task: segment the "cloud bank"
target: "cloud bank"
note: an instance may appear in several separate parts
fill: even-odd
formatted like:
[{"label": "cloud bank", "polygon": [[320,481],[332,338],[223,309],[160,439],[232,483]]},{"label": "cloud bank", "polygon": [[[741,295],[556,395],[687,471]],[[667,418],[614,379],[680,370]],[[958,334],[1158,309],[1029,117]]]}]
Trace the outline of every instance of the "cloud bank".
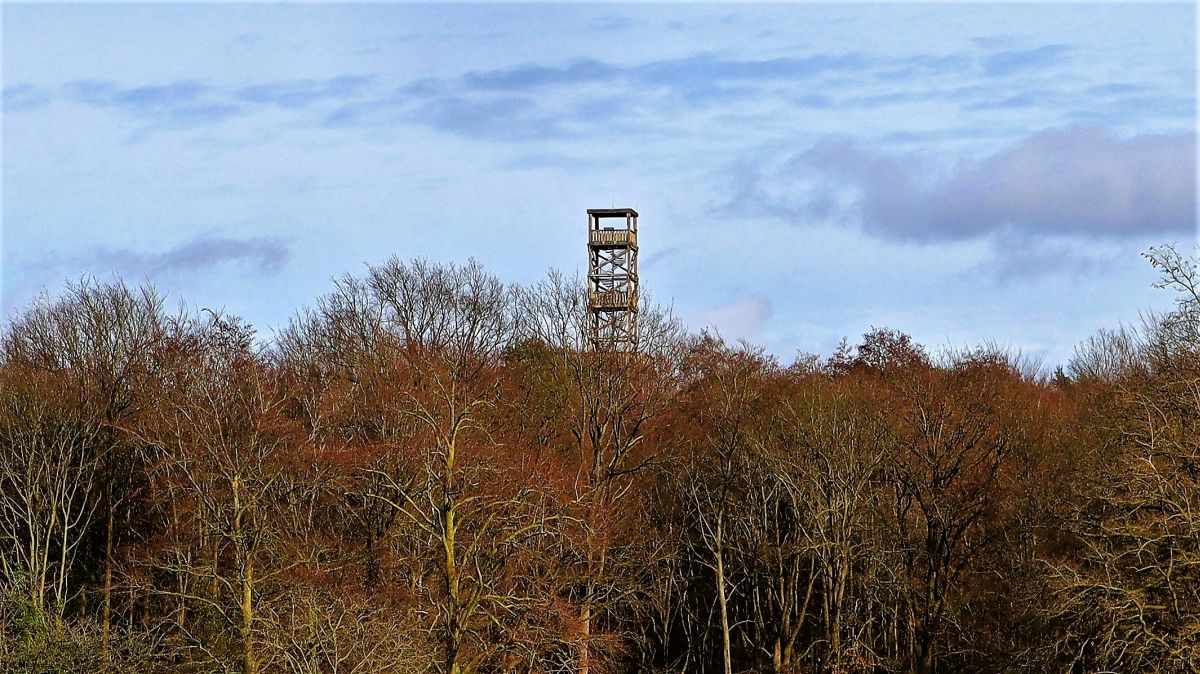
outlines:
[{"label": "cloud bank", "polygon": [[154,252],[143,252],[126,249],[112,249],[99,251],[89,259],[89,266],[103,268],[124,273],[146,274],[152,276],[163,273],[173,273],[203,270],[224,263],[240,263],[259,273],[277,273],[290,257],[290,250],[285,242],[277,238],[267,237],[236,238],[211,236],[202,236],[164,251]]},{"label": "cloud bank", "polygon": [[[1196,227],[1196,133],[1189,132],[1121,137],[1102,129],[1076,126],[1039,132],[994,155],[960,162],[938,172],[931,157],[916,155],[900,156],[874,151],[845,140],[824,141],[791,159],[786,170],[809,186],[793,199],[773,197],[754,174],[740,176],[728,208],[758,208],[758,214],[794,219],[847,216],[859,221],[864,231],[879,238],[925,242],[969,239],[999,233],[1034,237],[1064,235],[1109,238],[1148,235],[1167,237],[1192,233]],[[834,194],[846,191],[857,196],[840,210]]]},{"label": "cloud bank", "polygon": [[0,315],[9,314],[28,303],[42,289],[55,287],[67,278],[77,277],[81,273],[103,276],[114,274],[133,280],[144,278],[159,282],[175,277],[212,271],[219,266],[236,265],[253,275],[260,277],[279,273],[292,255],[291,248],[285,240],[273,237],[253,237],[243,238],[203,235],[164,250],[148,251],[125,248],[104,248],[84,254],[47,256],[36,261],[11,267],[4,278],[3,291],[0,295]]}]

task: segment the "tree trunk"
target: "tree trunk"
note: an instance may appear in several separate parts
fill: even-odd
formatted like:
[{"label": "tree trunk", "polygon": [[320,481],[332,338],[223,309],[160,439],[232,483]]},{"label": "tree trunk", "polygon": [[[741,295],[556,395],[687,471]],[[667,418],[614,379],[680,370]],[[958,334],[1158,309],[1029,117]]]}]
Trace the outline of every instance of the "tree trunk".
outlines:
[{"label": "tree trunk", "polygon": [[253,587],[254,579],[253,554],[242,539],[242,523],[243,511],[240,492],[241,482],[238,477],[234,477],[231,484],[234,510],[234,537],[242,547],[240,554],[242,567],[240,608],[241,616],[240,635],[242,643],[243,674],[258,674],[258,665],[254,652],[253,637],[253,622],[254,618],[253,599]]},{"label": "tree trunk", "polygon": [[[841,563],[835,572],[836,576],[831,604],[832,615],[830,616],[829,633],[829,641],[831,649],[831,662],[840,669],[842,661],[842,616],[845,590],[848,572],[848,567]],[[848,559],[849,555],[847,550],[844,558]]]},{"label": "tree trunk", "polygon": [[580,641],[578,653],[578,662],[579,674],[589,674],[590,670],[590,659],[589,642],[590,638],[592,617],[591,618],[590,596],[586,599],[581,612]]},{"label": "tree trunk", "polygon": [[[457,519],[457,504],[454,496],[455,476],[456,439],[460,427],[456,425],[451,427],[446,439],[446,451],[443,464],[444,474],[442,478],[443,501],[442,506],[442,540],[444,551],[444,565],[445,583],[448,601],[447,612],[447,632],[445,636],[445,665],[447,674],[460,674],[462,670],[459,659],[463,629],[460,613],[461,607],[461,582],[456,553]],[[453,408],[450,417],[454,417]]]},{"label": "tree trunk", "polygon": [[111,602],[112,590],[112,568],[114,525],[114,509],[111,499],[111,488],[109,488],[109,497],[106,501],[106,532],[104,566],[102,619],[101,629],[102,633],[102,641],[106,659],[110,657]]},{"label": "tree trunk", "polygon": [[722,525],[721,519],[719,517],[716,526],[715,551],[718,593],[722,632],[723,660],[725,674],[732,674],[731,648],[727,601],[727,593],[725,579],[723,558]]},{"label": "tree trunk", "polygon": [[933,674],[934,668],[934,646],[932,638],[928,636],[923,636],[920,640],[916,661],[913,670],[914,674]]},{"label": "tree trunk", "polygon": [[258,674],[258,665],[254,652],[253,637],[253,622],[254,618],[253,601],[253,592],[254,574],[252,562],[247,557],[242,582],[241,613],[241,633],[243,652],[243,667],[245,674]]},{"label": "tree trunk", "polygon": [[[443,519],[444,573],[448,603],[446,632],[444,645],[445,667],[447,674],[458,674],[461,670],[458,660],[459,652],[459,634],[460,630],[459,619],[460,582],[457,565],[455,551],[456,525],[454,504],[448,495],[443,507]],[[446,492],[449,494],[449,485]]]}]

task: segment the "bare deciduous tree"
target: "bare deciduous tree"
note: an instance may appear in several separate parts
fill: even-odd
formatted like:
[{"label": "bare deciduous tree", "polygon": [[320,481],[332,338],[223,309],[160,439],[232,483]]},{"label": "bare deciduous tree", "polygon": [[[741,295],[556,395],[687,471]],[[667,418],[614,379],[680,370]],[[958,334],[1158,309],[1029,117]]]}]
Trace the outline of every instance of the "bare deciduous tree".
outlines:
[{"label": "bare deciduous tree", "polygon": [[1085,364],[1099,360],[1119,364],[1108,371],[1106,403],[1097,405],[1095,421],[1108,445],[1095,448],[1076,508],[1064,522],[1079,546],[1066,558],[1049,560],[1051,600],[1042,607],[1050,634],[1035,663],[1097,671],[1200,671],[1200,371],[1200,284],[1195,261],[1170,248],[1152,250],[1149,257],[1162,274],[1162,287],[1177,291],[1175,310],[1148,318],[1140,334],[1127,331],[1124,340],[1095,342],[1084,356]]},{"label": "bare deciduous tree", "polygon": [[92,450],[99,426],[68,402],[75,384],[70,377],[9,366],[0,377],[0,529],[4,543],[0,547],[0,568],[7,586],[21,588],[34,608],[60,622],[64,607],[77,588],[71,588],[72,566],[97,504],[92,495],[93,477],[101,459]]},{"label": "bare deciduous tree", "polygon": [[97,486],[94,494],[103,517],[102,636],[107,644],[112,621],[114,574],[120,541],[116,524],[118,518],[132,519],[133,502],[145,487],[143,450],[123,433],[146,403],[140,393],[146,378],[153,376],[153,356],[168,323],[161,298],[149,284],[134,289],[121,281],[105,284],[86,277],[69,285],[58,299],[43,294],[13,322],[3,341],[4,358],[10,363],[47,372],[69,372],[77,385],[63,396],[74,403],[98,425],[89,450],[100,460],[92,478]]},{"label": "bare deciduous tree", "polygon": [[[615,655],[618,647],[596,624],[610,608],[637,596],[638,590],[621,582],[637,576],[613,565],[637,563],[636,545],[625,548],[620,540],[638,515],[634,505],[626,500],[636,475],[654,459],[653,451],[641,451],[647,422],[663,412],[670,398],[686,342],[680,322],[670,313],[643,297],[640,315],[638,353],[590,352],[588,344],[588,313],[586,289],[578,279],[570,280],[552,272],[545,280],[517,294],[520,338],[546,350],[542,375],[532,383],[542,388],[542,400],[553,401],[567,426],[562,453],[571,457],[575,468],[572,536],[579,566],[578,579],[571,591],[580,608],[576,666],[580,674],[588,674],[595,665]],[[597,645],[610,652],[595,653]]]}]

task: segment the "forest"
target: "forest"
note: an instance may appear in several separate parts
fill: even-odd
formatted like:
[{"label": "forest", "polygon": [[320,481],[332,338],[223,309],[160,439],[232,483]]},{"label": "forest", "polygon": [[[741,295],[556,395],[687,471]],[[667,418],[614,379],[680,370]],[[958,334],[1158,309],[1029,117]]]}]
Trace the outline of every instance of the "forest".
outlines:
[{"label": "forest", "polygon": [[590,352],[586,295],[582,281],[553,271],[537,284],[509,285],[479,265],[394,259],[333,280],[328,291],[270,335],[225,312],[169,304],[151,285],[81,278],[13,313],[0,336],[0,666],[3,672],[363,673],[514,674],[519,673],[1200,672],[1200,278],[1193,253],[1160,246],[1147,252],[1168,309],[1095,333],[1059,368],[1000,345],[930,349],[894,329],[874,328],[825,357],[801,354],[787,364],[752,344],[689,331],[669,308],[643,300],[638,352]]}]

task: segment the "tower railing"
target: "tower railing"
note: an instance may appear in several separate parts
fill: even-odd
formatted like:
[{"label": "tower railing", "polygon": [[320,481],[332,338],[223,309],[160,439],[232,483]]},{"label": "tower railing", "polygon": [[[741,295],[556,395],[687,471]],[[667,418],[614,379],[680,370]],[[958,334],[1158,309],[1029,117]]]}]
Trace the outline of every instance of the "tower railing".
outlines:
[{"label": "tower railing", "polygon": [[589,237],[589,245],[594,246],[624,246],[637,247],[637,231],[626,229],[591,229]]},{"label": "tower railing", "polygon": [[637,295],[636,291],[632,292],[620,291],[589,291],[589,304],[593,309],[600,310],[624,310],[637,304]]}]

